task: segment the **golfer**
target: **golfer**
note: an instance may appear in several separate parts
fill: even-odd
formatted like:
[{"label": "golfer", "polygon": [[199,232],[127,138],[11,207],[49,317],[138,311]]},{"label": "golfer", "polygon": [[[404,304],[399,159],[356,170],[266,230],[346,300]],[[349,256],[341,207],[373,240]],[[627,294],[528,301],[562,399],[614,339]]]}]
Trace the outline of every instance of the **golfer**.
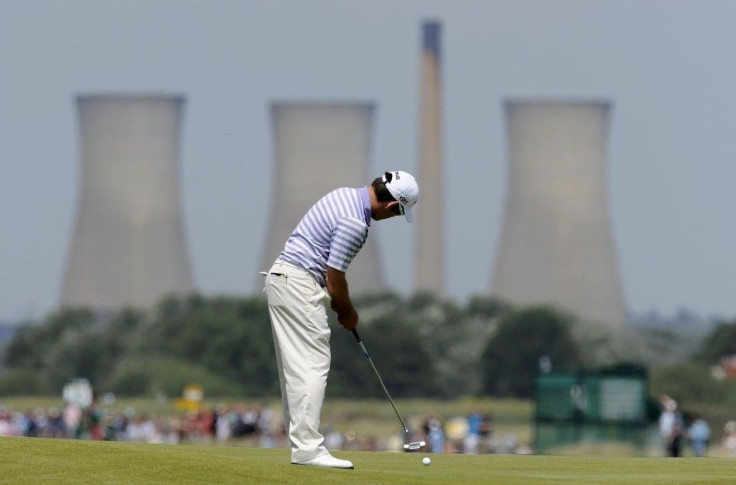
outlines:
[{"label": "golfer", "polygon": [[350,263],[365,243],[372,218],[377,221],[401,215],[412,223],[412,209],[419,197],[419,189],[414,177],[404,171],[393,171],[375,179],[369,187],[337,189],[325,195],[309,209],[287,241],[283,250],[266,275],[265,285],[279,374],[285,421],[290,439],[292,464],[353,469],[352,462],[333,457],[324,445],[324,438],[319,429],[321,411],[331,359],[326,303],[334,310],[341,325],[349,332],[356,328],[359,318],[351,300],[345,273]]}]

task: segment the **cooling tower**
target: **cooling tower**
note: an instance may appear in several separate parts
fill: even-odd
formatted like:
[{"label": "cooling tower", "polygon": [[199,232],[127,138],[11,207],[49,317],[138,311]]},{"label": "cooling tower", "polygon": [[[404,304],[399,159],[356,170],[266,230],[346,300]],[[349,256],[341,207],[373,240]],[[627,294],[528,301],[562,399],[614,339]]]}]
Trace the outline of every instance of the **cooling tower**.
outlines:
[{"label": "cooling tower", "polygon": [[[380,173],[372,173],[369,165],[371,149],[374,107],[372,103],[304,102],[276,102],[271,105],[271,113],[274,147],[274,173],[268,234],[260,268],[268,269],[283,248],[286,241],[308,209],[326,193],[340,187],[356,187],[367,186]],[[355,295],[360,293],[385,289],[382,269],[374,226],[370,226],[368,240],[351,264],[347,274],[351,293]],[[262,287],[262,278],[256,283]]]},{"label": "cooling tower", "polygon": [[194,289],[185,240],[178,184],[179,145],[180,129],[184,99],[178,96],[93,95],[77,97],[80,135],[80,158],[81,180],[74,231],[63,283],[61,305],[83,305],[99,310],[114,310],[126,305],[148,309],[166,294],[188,294]]},{"label": "cooling tower", "polygon": [[556,304],[585,320],[619,327],[626,323],[625,308],[609,220],[605,168],[610,106],[608,102],[597,102],[545,100],[514,100],[504,103],[508,134],[509,170],[505,217],[493,275],[492,293],[496,296],[521,305],[544,303]]},{"label": "cooling tower", "polygon": [[417,176],[421,191],[420,200],[416,207],[415,260],[415,290],[431,292],[440,295],[443,291],[444,258],[443,235],[444,212],[443,183],[442,108],[442,89],[440,47],[441,25],[437,22],[426,22],[423,26],[423,45],[421,58],[419,155]]}]

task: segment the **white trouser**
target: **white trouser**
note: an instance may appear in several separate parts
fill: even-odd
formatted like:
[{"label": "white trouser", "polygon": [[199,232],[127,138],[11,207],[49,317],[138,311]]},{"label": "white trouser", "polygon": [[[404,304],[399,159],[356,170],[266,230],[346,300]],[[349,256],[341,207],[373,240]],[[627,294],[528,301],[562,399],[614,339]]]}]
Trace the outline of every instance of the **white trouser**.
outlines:
[{"label": "white trouser", "polygon": [[329,453],[324,444],[324,437],[319,431],[320,417],[331,359],[329,342],[330,332],[327,319],[326,304],[329,300],[329,295],[307,271],[277,259],[266,276],[265,291],[267,296],[284,409],[284,422],[288,424],[288,430],[291,446],[291,461],[297,463],[313,459]]}]

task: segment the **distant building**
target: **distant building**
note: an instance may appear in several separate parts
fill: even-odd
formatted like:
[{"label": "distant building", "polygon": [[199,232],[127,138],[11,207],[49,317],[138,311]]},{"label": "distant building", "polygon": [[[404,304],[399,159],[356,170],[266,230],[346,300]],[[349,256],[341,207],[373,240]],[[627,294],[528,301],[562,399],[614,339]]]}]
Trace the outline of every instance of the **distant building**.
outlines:
[{"label": "distant building", "polygon": [[610,226],[606,182],[607,139],[611,105],[605,101],[535,100],[516,99],[505,102],[509,164],[505,216],[492,279],[491,291],[493,295],[521,305],[548,303],[558,305],[582,319],[617,327],[627,324],[626,313],[615,248]]},{"label": "distant building", "polygon": [[[274,155],[274,165],[268,233],[261,258],[261,269],[268,269],[283,248],[286,241],[308,209],[320,198],[330,191],[343,186],[360,187],[369,185],[380,173],[371,170],[370,162],[373,128],[374,104],[366,102],[276,102],[271,105],[271,115]],[[384,289],[383,269],[379,255],[378,242],[370,227],[368,241],[350,265],[349,280],[351,294],[357,294]],[[263,279],[258,276],[256,288],[263,286]]]},{"label": "distant building", "polygon": [[179,186],[179,159],[180,129],[184,100],[180,95],[85,95],[77,97],[80,137],[80,178],[75,223],[61,293],[61,304],[67,306],[86,306],[98,310],[114,310],[124,306],[149,308],[165,295],[190,293],[194,288],[184,229]]}]

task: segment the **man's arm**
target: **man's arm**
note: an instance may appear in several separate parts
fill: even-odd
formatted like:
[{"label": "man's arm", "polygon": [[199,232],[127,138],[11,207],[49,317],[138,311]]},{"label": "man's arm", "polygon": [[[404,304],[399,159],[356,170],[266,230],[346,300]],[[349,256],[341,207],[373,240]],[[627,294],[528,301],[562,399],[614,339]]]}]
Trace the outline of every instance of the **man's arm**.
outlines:
[{"label": "man's arm", "polygon": [[337,314],[339,323],[347,330],[351,331],[355,329],[358,323],[359,316],[353,305],[349,295],[348,285],[345,273],[328,266],[327,271],[326,280],[327,290],[331,297],[331,307]]}]

